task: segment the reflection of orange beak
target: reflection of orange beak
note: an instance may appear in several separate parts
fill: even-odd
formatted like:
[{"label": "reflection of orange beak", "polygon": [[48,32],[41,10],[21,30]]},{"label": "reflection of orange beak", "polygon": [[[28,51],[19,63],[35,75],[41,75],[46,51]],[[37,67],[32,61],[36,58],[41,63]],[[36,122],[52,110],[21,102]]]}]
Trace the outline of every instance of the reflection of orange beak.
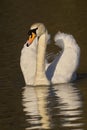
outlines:
[{"label": "reflection of orange beak", "polygon": [[36,35],[35,33],[32,33],[32,35],[30,35],[28,41],[27,40],[27,45],[33,44],[32,43],[34,39],[35,39]]}]

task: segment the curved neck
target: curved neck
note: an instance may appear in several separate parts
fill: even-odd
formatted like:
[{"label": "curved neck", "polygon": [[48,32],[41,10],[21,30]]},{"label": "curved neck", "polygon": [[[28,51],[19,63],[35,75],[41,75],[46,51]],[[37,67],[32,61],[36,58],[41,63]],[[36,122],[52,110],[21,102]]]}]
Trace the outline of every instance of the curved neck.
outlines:
[{"label": "curved neck", "polygon": [[36,63],[36,67],[35,80],[34,85],[50,85],[50,83],[47,78],[45,72],[45,55],[47,43],[46,44],[47,40],[46,33],[45,33],[41,35],[38,42],[37,51]]},{"label": "curved neck", "polygon": [[45,34],[44,34],[42,35],[41,35],[38,42],[37,53],[36,62],[37,60],[36,67],[36,75],[38,72],[38,75],[42,75],[42,73],[45,73],[45,56],[46,48],[47,44],[46,46],[46,41]]}]

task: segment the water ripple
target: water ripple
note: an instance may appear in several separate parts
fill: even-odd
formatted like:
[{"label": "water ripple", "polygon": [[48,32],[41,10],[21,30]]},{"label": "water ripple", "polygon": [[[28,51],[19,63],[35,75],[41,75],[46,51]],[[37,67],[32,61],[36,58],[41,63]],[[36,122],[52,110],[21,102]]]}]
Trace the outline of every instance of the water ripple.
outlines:
[{"label": "water ripple", "polygon": [[82,108],[83,106],[80,94],[80,91],[71,84],[63,84],[61,85],[57,85],[49,87],[43,86],[45,87],[33,87],[25,86],[25,87],[22,94],[23,95],[22,102],[24,109],[23,109],[27,118],[26,117],[26,121],[31,125],[26,129],[52,129],[59,128],[68,129],[77,130],[81,128],[83,130],[82,127],[84,125],[82,121],[83,117],[83,115],[82,117],[83,112]]}]

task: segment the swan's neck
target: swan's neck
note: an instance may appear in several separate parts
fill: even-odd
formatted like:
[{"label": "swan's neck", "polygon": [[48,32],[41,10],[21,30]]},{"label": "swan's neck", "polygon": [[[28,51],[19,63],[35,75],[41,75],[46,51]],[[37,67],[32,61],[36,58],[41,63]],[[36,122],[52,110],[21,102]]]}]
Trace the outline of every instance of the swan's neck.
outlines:
[{"label": "swan's neck", "polygon": [[39,40],[37,51],[37,74],[39,71],[39,75],[41,73],[45,73],[45,56],[46,46],[45,39],[42,35],[41,38]]},{"label": "swan's neck", "polygon": [[47,43],[45,43],[46,41],[46,34],[44,34],[40,36],[38,43],[37,51],[36,64],[36,68],[35,81],[35,85],[49,85],[49,82],[46,76],[45,71],[45,56],[46,48],[47,44],[46,46]]}]

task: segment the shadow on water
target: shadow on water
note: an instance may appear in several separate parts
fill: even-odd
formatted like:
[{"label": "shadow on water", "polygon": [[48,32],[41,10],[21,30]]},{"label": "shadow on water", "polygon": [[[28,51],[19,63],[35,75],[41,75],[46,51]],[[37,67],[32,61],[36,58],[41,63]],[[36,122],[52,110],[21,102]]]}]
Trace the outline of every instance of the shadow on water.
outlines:
[{"label": "shadow on water", "polygon": [[83,106],[81,94],[79,90],[72,84],[60,84],[62,85],[57,85],[49,87],[33,87],[25,86],[22,95],[22,103],[24,108],[23,109],[24,112],[26,117],[26,122],[30,125],[26,127],[26,130],[31,129],[31,130],[33,129],[37,130],[38,129],[53,129],[51,130],[59,129],[66,130],[70,129],[75,130],[83,130],[84,125],[83,118]]}]

